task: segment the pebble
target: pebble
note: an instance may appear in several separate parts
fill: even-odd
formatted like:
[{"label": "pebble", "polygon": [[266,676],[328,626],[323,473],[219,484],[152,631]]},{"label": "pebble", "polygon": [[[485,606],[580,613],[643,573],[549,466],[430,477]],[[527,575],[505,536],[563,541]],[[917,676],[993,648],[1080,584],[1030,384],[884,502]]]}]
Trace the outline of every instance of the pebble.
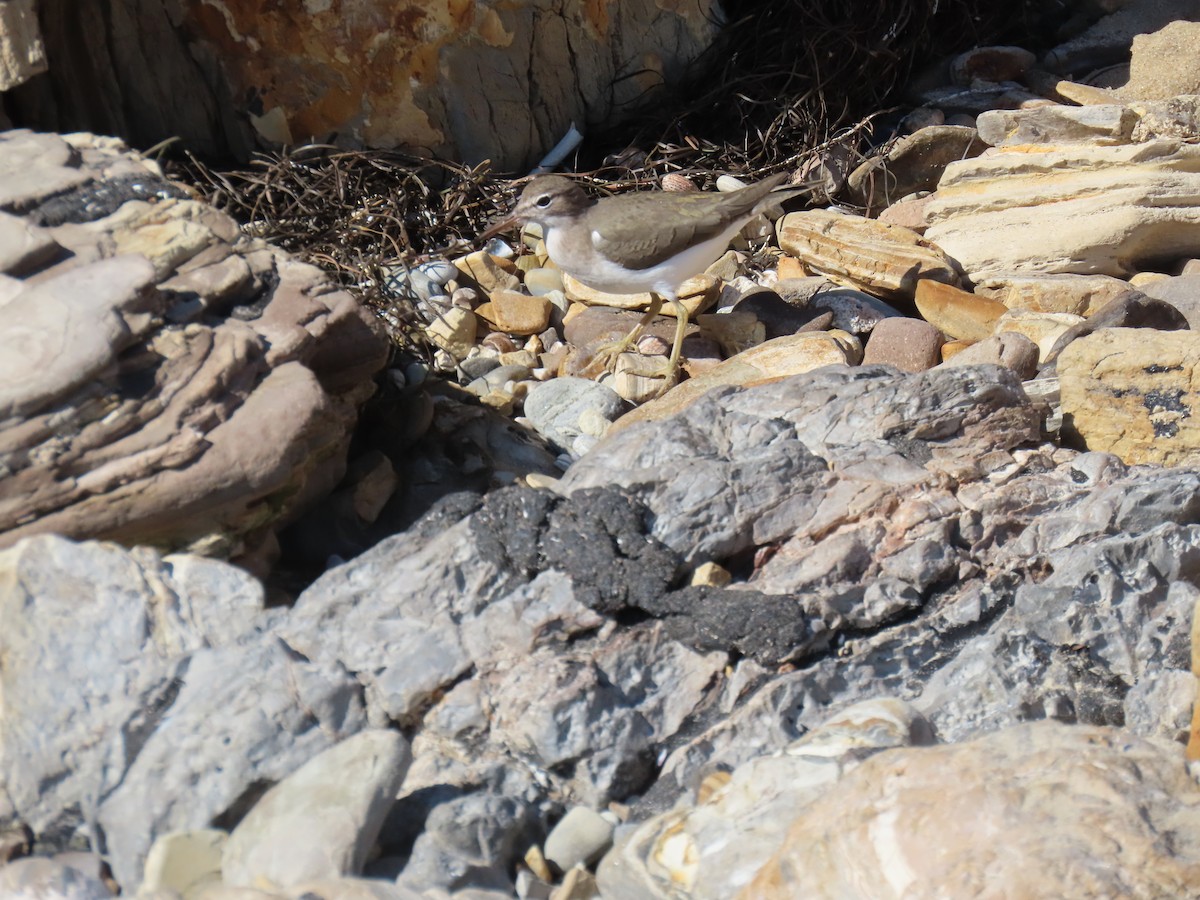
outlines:
[{"label": "pebble", "polygon": [[539,363],[539,358],[536,352],[526,349],[521,349],[502,353],[497,357],[502,366],[520,366],[530,369],[536,368]]},{"label": "pebble", "polygon": [[500,290],[491,292],[489,301],[479,306],[474,312],[498,331],[519,335],[532,335],[541,332],[549,325],[551,304],[544,296],[536,297],[514,291]]},{"label": "pebble", "polygon": [[815,294],[808,307],[814,314],[825,311],[832,313],[833,327],[861,336],[867,335],[885,319],[903,316],[900,312],[885,301],[865,292],[851,288],[837,287],[827,290],[822,290]]},{"label": "pebble", "polygon": [[529,293],[535,296],[543,296],[553,291],[562,292],[564,287],[561,270],[540,267],[528,270],[525,274],[524,284]]},{"label": "pebble", "polygon": [[681,192],[693,192],[698,190],[697,186],[687,177],[679,173],[667,173],[661,180],[661,186],[664,191]]},{"label": "pebble", "polygon": [[509,260],[515,255],[515,250],[507,241],[497,237],[488,241],[484,248],[485,252],[498,259]]},{"label": "pebble", "polygon": [[1108,275],[1062,274],[1013,274],[981,279],[976,283],[975,293],[1003,303],[1009,309],[1015,308],[1043,312],[1063,312],[1090,316],[1110,303],[1137,292],[1127,281]]},{"label": "pebble", "polygon": [[57,860],[43,857],[32,857],[16,860],[0,867],[0,896],[11,898],[67,898],[74,900],[110,900],[112,895],[104,883],[88,874]]},{"label": "pebble", "polygon": [[701,586],[724,587],[732,581],[732,574],[718,563],[710,561],[701,564],[693,571],[690,582],[691,586]]},{"label": "pebble", "polygon": [[928,126],[902,138],[889,148],[886,153],[863,162],[850,175],[847,182],[848,195],[853,202],[871,209],[879,209],[917,191],[934,190],[942,174],[951,162],[979,155],[986,147],[974,129],[951,125]]},{"label": "pebble", "polygon": [[916,308],[926,320],[952,338],[977,341],[992,336],[996,323],[1008,310],[1002,303],[935,281],[924,279],[917,282],[915,297]]},{"label": "pebble", "polygon": [[1009,46],[976,47],[958,55],[950,62],[950,75],[955,84],[966,87],[970,86],[976,81],[997,82],[1016,81],[1038,61],[1033,53],[1021,47]]},{"label": "pebble", "polygon": [[510,269],[515,271],[515,267],[508,261],[484,251],[477,251],[453,261],[459,271],[485,292],[490,293],[499,290],[517,290],[520,286],[520,280]]},{"label": "pebble", "polygon": [[617,357],[613,372],[608,382],[613,389],[619,396],[633,404],[638,405],[663,394],[672,387],[673,383],[667,383],[666,376],[665,360],[660,357],[647,357],[637,353],[622,353]]},{"label": "pebble", "polygon": [[456,359],[465,359],[469,351],[474,347],[478,321],[476,315],[469,310],[458,307],[450,307],[426,327],[426,334],[435,345]]},{"label": "pebble", "polygon": [[733,176],[725,174],[718,177],[715,185],[718,192],[733,192],[741,189],[747,186],[746,182]]},{"label": "pebble", "polygon": [[765,325],[753,311],[734,311],[728,313],[704,314],[697,317],[697,324],[719,343],[726,356],[731,356],[764,342],[767,338],[767,329]]},{"label": "pebble", "polygon": [[[741,295],[733,306],[732,312],[752,316],[761,324],[764,330],[764,340],[796,333],[805,328],[819,313],[802,305],[794,305],[786,301],[774,290],[763,288],[755,288],[749,292]],[[833,313],[828,311],[827,320],[832,323]],[[698,317],[698,322],[707,321],[707,317]]]},{"label": "pebble", "polygon": [[471,309],[473,309],[483,301],[483,295],[476,288],[465,286],[456,288],[451,295],[451,304],[455,306]]},{"label": "pebble", "polygon": [[1002,365],[1016,372],[1023,381],[1035,377],[1039,361],[1039,350],[1037,344],[1026,335],[1015,332],[1002,332],[965,347],[952,355],[944,355],[944,366],[958,366],[984,364]]},{"label": "pebble", "polygon": [[611,822],[592,809],[582,806],[576,806],[569,810],[550,832],[543,847],[543,853],[547,861],[566,873],[578,864],[589,864],[598,858],[611,844],[614,826]]},{"label": "pebble", "polygon": [[1193,330],[1200,330],[1200,274],[1193,274],[1185,272],[1181,275],[1157,280],[1144,287],[1144,292],[1147,297],[1169,304],[1181,312]]},{"label": "pebble", "polygon": [[531,377],[531,371],[529,367],[520,365],[498,365],[474,379],[465,388],[477,396],[484,397],[493,392],[505,393],[509,400],[512,396],[511,392],[505,390],[508,383],[526,380]]},{"label": "pebble", "polygon": [[995,328],[997,333],[1008,331],[1022,334],[1034,341],[1039,349],[1039,360],[1044,361],[1060,337],[1073,326],[1084,321],[1082,317],[1064,313],[1041,313],[1022,310],[1010,310],[998,319]]},{"label": "pebble", "polygon": [[383,269],[383,290],[391,296],[417,301],[427,301],[433,296],[439,293],[441,285],[436,284],[430,277],[418,269],[412,269],[402,266],[397,266]]},{"label": "pebble", "polygon": [[221,883],[221,854],[228,836],[226,832],[214,829],[197,830],[167,833],[157,838],[151,847],[146,859],[141,890],[174,890],[185,898],[194,895],[203,885]]},{"label": "pebble", "polygon": [[581,867],[575,867],[566,873],[562,883],[552,893],[550,900],[597,900],[600,896],[599,890],[596,878],[589,870]]},{"label": "pebble", "polygon": [[452,263],[446,260],[437,260],[419,265],[418,270],[434,283],[440,286],[445,286],[459,274],[457,267]]},{"label": "pebble", "polygon": [[881,320],[874,328],[866,345],[863,356],[863,365],[876,364],[889,365],[906,372],[918,372],[928,370],[940,362],[940,350],[944,339],[941,332],[934,326],[924,320],[898,317]]},{"label": "pebble", "polygon": [[907,228],[919,234],[924,234],[929,225],[929,208],[936,195],[935,193],[919,193],[901,199],[891,204],[879,214],[878,221],[883,223]]},{"label": "pebble", "polygon": [[745,255],[735,250],[728,250],[705,270],[706,274],[726,282],[730,281],[739,275]]}]

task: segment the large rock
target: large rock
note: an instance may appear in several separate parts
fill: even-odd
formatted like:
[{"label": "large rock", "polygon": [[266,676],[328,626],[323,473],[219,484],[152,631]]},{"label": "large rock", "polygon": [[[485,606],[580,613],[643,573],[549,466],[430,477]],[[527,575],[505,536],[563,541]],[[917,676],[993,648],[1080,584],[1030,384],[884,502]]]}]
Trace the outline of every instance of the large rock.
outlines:
[{"label": "large rock", "polygon": [[836,714],[778,754],[759,756],[741,765],[734,772],[712,771],[698,786],[693,800],[636,826],[604,860],[597,877],[604,898],[637,897],[649,900],[667,900],[680,891],[693,900],[725,900],[749,883],[783,841],[796,812],[836,788],[839,780],[870,756],[886,748],[930,744],[934,740],[928,723],[910,706],[898,700],[882,698],[857,704]]},{"label": "large rock", "polygon": [[386,359],[387,347],[366,311],[313,267],[299,263],[262,242],[241,237],[236,222],[163,181],[154,165],[104,139],[9,132],[0,138],[0,206],[22,214],[4,219],[12,240],[0,261],[8,275],[0,331],[0,466],[6,475],[0,488],[0,547],[42,531],[231,555],[253,546],[335,484],[344,471],[347,445],[359,404],[374,390],[370,378]]},{"label": "large rock", "polygon": [[0,632],[0,697],[0,780],[5,787],[0,824],[18,820],[33,828],[41,847],[64,847],[85,835],[108,853],[117,881],[131,891],[141,880],[143,859],[158,834],[207,826],[265,784],[283,777],[319,751],[366,724],[356,683],[341,669],[300,660],[267,631],[261,584],[238,568],[194,557],[159,557],[153,553],[45,536],[26,540],[0,554],[0,619],[11,624]]},{"label": "large rock", "polygon": [[[926,211],[931,224],[924,235],[955,260],[973,281],[1014,273],[1066,273],[1127,275],[1144,262],[1200,255],[1200,146],[1169,140],[1152,140],[1141,144],[1108,146],[1069,144],[991,150],[978,157],[949,164]],[[1023,114],[1010,112],[1010,119],[1019,123]]]},{"label": "large rock", "polygon": [[741,900],[806,897],[836,900],[888,900],[988,895],[995,891],[1019,897],[1181,897],[1193,894],[1200,872],[1200,792],[1187,772],[1180,747],[1131,738],[1122,730],[1043,723],[1014,727],[963,745],[889,750],[875,755],[802,810],[776,855],[737,897]]},{"label": "large rock", "polygon": [[21,87],[15,99],[21,120],[59,131],[107,130],[147,147],[174,136],[207,157],[248,156],[256,140],[274,145],[337,139],[343,143],[385,148],[408,145],[474,164],[488,158],[501,170],[526,168],[562,137],[571,123],[606,122],[664,81],[672,81],[714,39],[722,13],[714,2],[671,5],[524,2],[512,4],[394,3],[377,0],[308,3],[302,15],[250,5],[213,5],[193,0],[168,9],[158,0],[123,0],[110,10],[108,0],[43,0],[40,11],[47,52],[56,61],[47,80]]},{"label": "large rock", "polygon": [[1193,414],[1200,404],[1200,386],[1194,374],[1200,362],[1200,334],[1192,331],[1155,332],[1152,341],[1139,329],[1110,328],[1073,341],[1061,352],[1057,365],[1061,386],[1065,431],[1078,436],[1089,449],[1114,453],[1130,464],[1194,465],[1200,462],[1200,427]]}]

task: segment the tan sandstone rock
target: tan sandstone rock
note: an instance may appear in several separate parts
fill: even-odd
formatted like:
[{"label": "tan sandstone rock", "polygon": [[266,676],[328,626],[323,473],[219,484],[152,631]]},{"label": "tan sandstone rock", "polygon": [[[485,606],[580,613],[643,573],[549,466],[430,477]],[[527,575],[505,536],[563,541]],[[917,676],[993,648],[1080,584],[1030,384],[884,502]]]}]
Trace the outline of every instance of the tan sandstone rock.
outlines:
[{"label": "tan sandstone rock", "polygon": [[1076,434],[1090,450],[1110,451],[1129,464],[1191,465],[1200,462],[1200,424],[1194,411],[1200,408],[1200,383],[1196,374],[1200,365],[1200,335],[1191,331],[1166,332],[1112,327],[1073,341],[1060,354],[1057,365],[1060,380],[1065,433]]},{"label": "tan sandstone rock", "polygon": [[1070,273],[1123,275],[1139,269],[1141,263],[1197,255],[1200,246],[1200,147],[1169,140],[1157,140],[1137,145],[1097,146],[1086,144],[1008,147],[948,166],[928,210],[927,237],[961,265],[973,282],[1006,273]]},{"label": "tan sandstone rock", "polygon": [[786,252],[800,259],[807,269],[853,285],[886,298],[912,297],[918,281],[924,278],[956,285],[960,278],[954,265],[936,245],[910,230],[863,217],[820,210],[810,210],[786,215],[776,224],[779,246]]}]

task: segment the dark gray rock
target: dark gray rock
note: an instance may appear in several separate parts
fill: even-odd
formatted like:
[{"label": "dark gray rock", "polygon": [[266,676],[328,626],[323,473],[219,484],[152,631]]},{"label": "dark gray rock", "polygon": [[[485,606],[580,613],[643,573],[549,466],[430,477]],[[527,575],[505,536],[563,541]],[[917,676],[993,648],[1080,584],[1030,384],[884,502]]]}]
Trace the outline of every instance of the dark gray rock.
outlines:
[{"label": "dark gray rock", "polygon": [[17,819],[33,828],[40,846],[52,849],[88,845],[107,854],[118,882],[131,891],[140,882],[144,857],[155,837],[169,831],[207,826],[254,797],[260,786],[281,778],[315,754],[365,725],[358,684],[337,666],[314,664],[290,652],[269,630],[278,616],[262,611],[262,586],[249,574],[219,562],[191,557],[170,557],[47,536],[29,539],[0,554],[0,619],[23,626],[0,630],[0,690],[5,698],[0,738],[1,826]]}]

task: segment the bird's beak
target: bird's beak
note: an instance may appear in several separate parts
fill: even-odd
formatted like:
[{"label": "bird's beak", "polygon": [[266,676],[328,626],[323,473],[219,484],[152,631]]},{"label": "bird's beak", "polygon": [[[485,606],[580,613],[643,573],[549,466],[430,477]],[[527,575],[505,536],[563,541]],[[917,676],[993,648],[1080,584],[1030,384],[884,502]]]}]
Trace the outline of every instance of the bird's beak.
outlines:
[{"label": "bird's beak", "polygon": [[518,227],[519,223],[516,217],[511,215],[491,226],[481,234],[477,240],[485,242],[499,234],[512,229]]}]

